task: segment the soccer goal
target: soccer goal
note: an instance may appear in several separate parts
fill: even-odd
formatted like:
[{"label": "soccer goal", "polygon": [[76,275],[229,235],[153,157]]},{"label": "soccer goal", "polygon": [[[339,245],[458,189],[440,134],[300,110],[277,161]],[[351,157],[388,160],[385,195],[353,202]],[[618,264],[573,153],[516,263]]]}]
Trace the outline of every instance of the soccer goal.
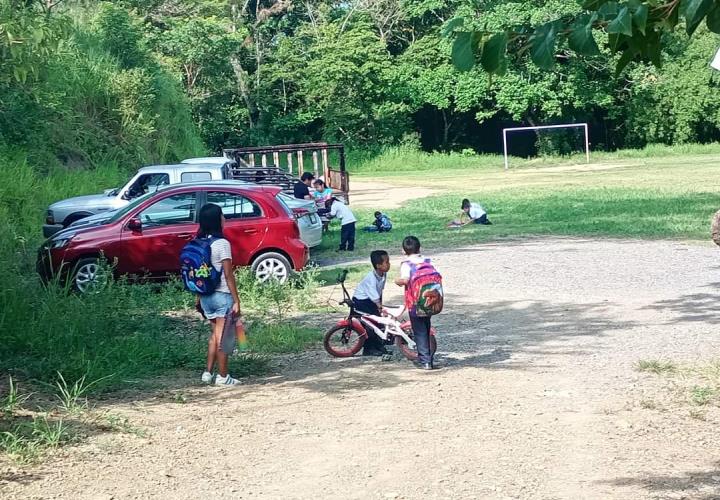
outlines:
[{"label": "soccer goal", "polygon": [[585,150],[587,163],[590,163],[589,146],[588,123],[579,123],[575,124],[565,124],[538,126],[503,128],[503,138],[504,160],[505,170],[508,170],[509,166],[508,145],[508,133],[513,132],[548,129],[580,128],[584,128]]}]

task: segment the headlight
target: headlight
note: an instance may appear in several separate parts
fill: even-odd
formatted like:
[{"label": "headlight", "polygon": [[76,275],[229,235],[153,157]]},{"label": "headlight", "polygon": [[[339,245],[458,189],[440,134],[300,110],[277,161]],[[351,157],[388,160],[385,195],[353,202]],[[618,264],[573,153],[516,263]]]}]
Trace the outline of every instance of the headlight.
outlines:
[{"label": "headlight", "polygon": [[48,248],[51,249],[55,249],[62,248],[68,245],[72,238],[70,237],[66,237],[68,238],[61,238],[53,240],[48,243]]},{"label": "headlight", "polygon": [[52,210],[47,210],[46,219],[46,223],[49,225],[54,225],[55,223],[54,214]]}]

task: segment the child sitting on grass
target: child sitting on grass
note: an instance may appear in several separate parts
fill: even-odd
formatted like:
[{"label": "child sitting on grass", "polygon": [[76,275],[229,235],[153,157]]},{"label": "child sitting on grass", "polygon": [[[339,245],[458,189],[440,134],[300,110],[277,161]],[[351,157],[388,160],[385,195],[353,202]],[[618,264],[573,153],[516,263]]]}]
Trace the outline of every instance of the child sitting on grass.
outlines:
[{"label": "child sitting on grass", "polygon": [[364,228],[364,231],[369,232],[389,232],[392,228],[392,223],[389,217],[385,214],[377,210],[374,214],[375,219],[371,225]]},{"label": "child sitting on grass", "polygon": [[467,199],[463,199],[461,203],[461,210],[460,219],[452,221],[447,227],[461,227],[468,224],[475,224],[490,225],[493,223],[488,219],[486,210],[478,203],[472,203]]},{"label": "child sitting on grass", "polygon": [[[359,312],[380,316],[382,309],[382,296],[388,273],[390,266],[389,256],[387,252],[383,250],[376,250],[371,252],[370,257],[373,270],[368,273],[358,285],[355,290],[352,300],[355,308]],[[368,337],[363,347],[363,356],[380,356],[388,354],[383,341],[377,334],[370,329],[367,329]]]}]

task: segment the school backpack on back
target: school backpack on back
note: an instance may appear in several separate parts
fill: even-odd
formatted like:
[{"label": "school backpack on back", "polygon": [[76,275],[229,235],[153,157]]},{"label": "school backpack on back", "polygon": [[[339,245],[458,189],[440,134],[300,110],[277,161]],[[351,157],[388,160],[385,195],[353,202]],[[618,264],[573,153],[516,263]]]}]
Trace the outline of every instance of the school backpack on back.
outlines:
[{"label": "school backpack on back", "polygon": [[211,237],[209,238],[196,238],[185,245],[180,254],[181,276],[184,286],[189,291],[201,295],[209,295],[213,293],[221,281],[222,271],[218,271],[212,266],[211,255],[211,245],[217,238]]},{"label": "school backpack on back", "polygon": [[442,277],[432,264],[429,259],[425,259],[422,263],[417,264],[409,263],[410,267],[410,276],[406,293],[406,305],[409,311],[420,317],[426,317],[438,314],[443,310],[444,298],[442,283]]}]

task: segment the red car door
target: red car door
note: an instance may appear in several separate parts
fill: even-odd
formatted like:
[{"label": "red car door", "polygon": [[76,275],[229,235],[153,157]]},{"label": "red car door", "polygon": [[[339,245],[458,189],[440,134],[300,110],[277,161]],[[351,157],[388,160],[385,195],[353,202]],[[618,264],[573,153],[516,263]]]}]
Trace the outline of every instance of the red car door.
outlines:
[{"label": "red car door", "polygon": [[179,274],[179,256],[182,249],[187,242],[194,238],[198,230],[198,224],[196,223],[197,197],[195,192],[186,192],[163,197],[136,212],[132,217],[141,220],[142,228],[138,230],[132,230],[125,226],[122,231],[121,243],[122,255],[118,260],[118,272],[141,275],[152,275]]},{"label": "red car door", "polygon": [[251,198],[252,195],[245,195],[231,192],[215,191],[208,191],[206,198],[207,203],[213,203],[221,206],[225,219],[223,232],[231,245],[233,257],[233,265],[238,266],[244,266],[250,264],[250,258],[261,245],[268,228],[266,215],[261,208],[261,204]]}]

